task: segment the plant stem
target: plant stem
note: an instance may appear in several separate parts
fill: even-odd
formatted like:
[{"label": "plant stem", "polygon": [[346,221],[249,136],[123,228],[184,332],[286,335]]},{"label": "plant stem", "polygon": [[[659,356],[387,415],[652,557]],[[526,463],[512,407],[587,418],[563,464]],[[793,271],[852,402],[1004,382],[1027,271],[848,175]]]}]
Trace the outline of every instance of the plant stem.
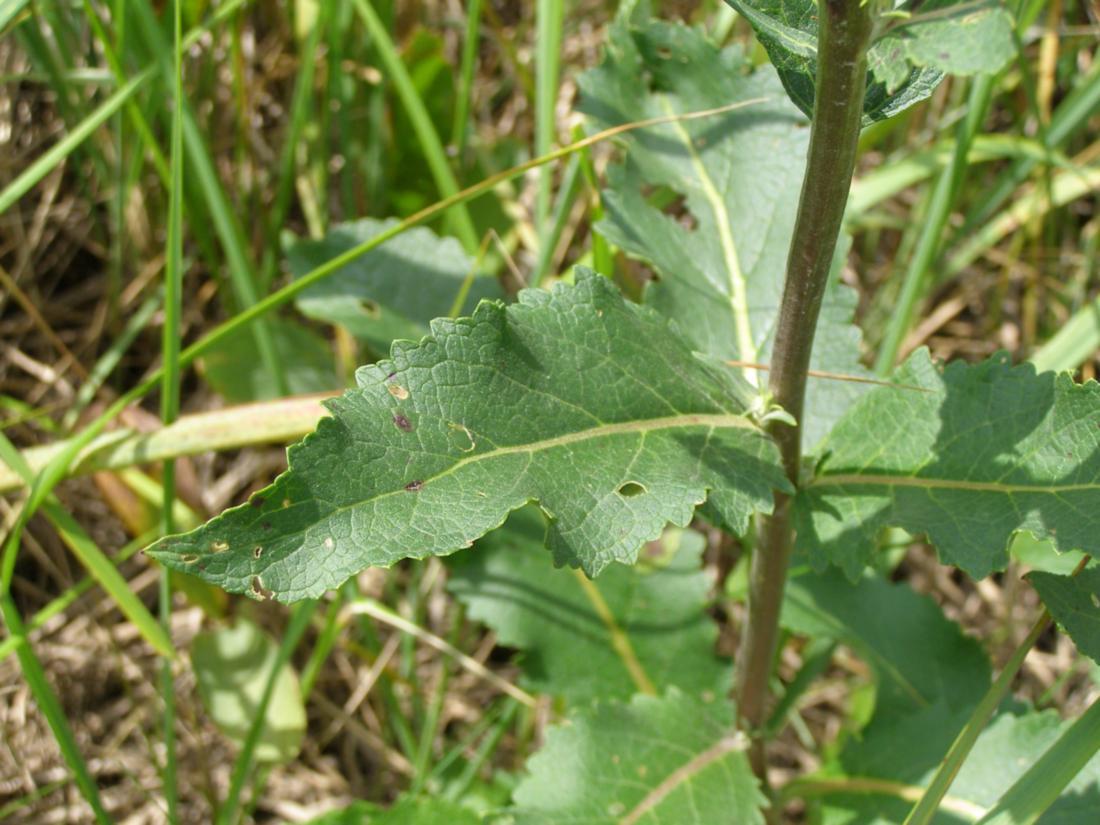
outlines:
[{"label": "plant stem", "polygon": [[[850,188],[860,132],[867,71],[866,53],[871,32],[871,11],[858,0],[823,0],[819,4],[818,56],[813,123],[804,180],[789,255],[783,296],[771,361],[770,388],[774,400],[798,421],[802,420],[806,382],[815,329]],[[773,514],[762,519],[759,541],[753,555],[750,576],[748,614],[738,661],[737,703],[742,725],[751,736],[750,759],[757,777],[765,778],[764,744],[761,731],[765,722],[768,687],[776,645],[779,615],[793,540],[791,521],[792,496],[776,493]],[[801,460],[801,426],[772,425],[788,478],[797,485]]]}]

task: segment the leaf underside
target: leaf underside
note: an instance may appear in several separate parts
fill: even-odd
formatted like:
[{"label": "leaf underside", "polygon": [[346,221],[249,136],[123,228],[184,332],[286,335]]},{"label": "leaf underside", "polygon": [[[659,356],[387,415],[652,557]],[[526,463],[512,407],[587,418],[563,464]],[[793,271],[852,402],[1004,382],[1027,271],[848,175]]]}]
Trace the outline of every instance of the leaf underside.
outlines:
[{"label": "leaf underside", "polygon": [[552,292],[525,290],[513,306],[484,301],[470,318],[434,321],[431,336],[420,342],[395,342],[390,359],[358,370],[358,387],[327,404],[334,415],[288,453],[290,469],[248,503],[229,511],[187,535],[162,538],[148,552],[171,567],[192,573],[229,591],[289,601],[315,596],[368,566],[389,566],[399,559],[451,554],[501,524],[510,511],[536,500],[551,519],[546,539],[557,563],[580,567],[593,576],[613,561],[632,563],[641,544],[658,536],[667,523],[685,526],[704,499],[731,524],[744,529],[751,512],[770,510],[773,488],[787,488],[774,443],[744,415],[752,392],[734,375],[706,363],[656,313],[626,302],[608,280],[582,270],[575,286],[559,285]]},{"label": "leaf underside", "polygon": [[514,793],[516,808],[506,820],[518,825],[559,825],[573,822],[588,825],[621,825],[625,823],[674,823],[678,825],[711,825],[728,822],[740,825],[759,825],[765,821],[760,811],[765,802],[743,752],[744,740],[733,732],[733,709],[727,701],[717,701],[707,704],[672,689],[663,697],[637,695],[630,703],[599,702],[571,717],[568,724],[548,729],[543,749],[528,761],[529,774]]},{"label": "leaf underside", "polygon": [[[774,70],[766,65],[754,70],[738,49],[719,50],[700,32],[680,24],[620,17],[611,29],[605,62],[581,76],[582,110],[601,128],[676,113],[698,111],[744,101],[746,107],[722,115],[636,130],[623,138],[628,160],[608,170],[608,187],[602,192],[606,216],[596,229],[626,252],[650,265],[659,278],[645,287],[645,302],[676,322],[699,350],[719,359],[767,363],[770,358],[787,257],[803,176],[809,132],[801,115],[786,101]],[[851,322],[856,302],[855,292],[837,281],[849,244],[840,243],[834,272],[826,292],[810,368],[848,375],[867,375],[860,363],[860,333]],[[806,407],[813,412],[804,423],[804,446],[812,448],[867,386],[856,382],[811,379]],[[663,211],[648,195],[661,187],[680,198]],[[745,378],[763,385],[767,377],[748,369]]]},{"label": "leaf underside", "polygon": [[796,505],[796,547],[818,567],[835,563],[855,579],[871,558],[880,529],[891,526],[926,535],[944,560],[978,579],[1005,566],[1009,541],[1015,532],[1027,530],[1039,539],[1051,539],[1057,549],[1100,553],[1100,387],[1094,380],[1077,385],[1068,374],[1036,373],[1031,365],[1012,367],[1003,353],[979,364],[952,363],[944,369],[933,364],[926,350],[919,350],[892,377],[897,386],[874,389],[850,410],[825,440],[817,475],[800,491]]},{"label": "leaf underside", "polygon": [[473,550],[453,557],[448,589],[467,606],[468,616],[491,626],[500,644],[520,650],[525,686],[536,691],[564,697],[573,705],[599,698],[627,699],[636,692],[674,686],[694,695],[725,696],[731,683],[730,661],[716,655],[717,626],[706,612],[712,581],[700,568],[705,541],[699,533],[672,528],[658,541],[647,544],[636,566],[613,565],[592,583],[573,570],[554,569],[542,546],[545,527],[536,510],[527,508],[512,515],[506,525],[477,543]]},{"label": "leaf underside", "polygon": [[1078,650],[1100,663],[1100,568],[1093,567],[1082,571],[1075,577],[1035,571],[1031,572],[1028,577],[1053,617],[1072,639]]},{"label": "leaf underside", "polygon": [[[725,0],[748,19],[776,69],[789,97],[808,117],[812,117],[817,58],[818,12],[816,0]],[[888,83],[879,76],[881,68],[877,72],[874,47],[869,59],[869,76],[864,102],[863,125],[886,119],[930,96],[943,77],[943,72],[932,66],[908,66],[904,55],[898,55],[889,62],[891,72],[888,78],[894,91],[888,91]]]}]

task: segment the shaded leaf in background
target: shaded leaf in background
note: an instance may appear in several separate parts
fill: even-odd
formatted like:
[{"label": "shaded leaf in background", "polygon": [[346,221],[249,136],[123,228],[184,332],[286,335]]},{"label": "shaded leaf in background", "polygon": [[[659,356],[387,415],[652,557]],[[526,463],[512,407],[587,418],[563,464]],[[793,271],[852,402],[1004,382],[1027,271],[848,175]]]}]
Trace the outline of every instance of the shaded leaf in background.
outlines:
[{"label": "shaded leaf in background", "polygon": [[483,820],[477,814],[456,804],[440,799],[412,798],[401,798],[388,809],[368,802],[358,801],[344,809],[332,811],[310,820],[302,825],[477,825]]},{"label": "shaded leaf in background", "polygon": [[492,627],[501,645],[518,648],[527,686],[540,692],[563,696],[575,704],[598,698],[627,698],[642,690],[676,686],[688,693],[724,696],[730,687],[731,666],[716,655],[717,627],[705,612],[711,582],[700,568],[705,542],[701,534],[672,527],[659,541],[646,545],[636,566],[611,565],[593,582],[578,571],[555,569],[543,546],[545,525],[534,507],[515,512],[504,527],[479,542],[473,551],[456,556],[451,564],[450,590],[467,606],[468,616]]},{"label": "shaded leaf in background", "polygon": [[[455,238],[441,238],[425,227],[416,227],[393,238],[302,293],[295,302],[299,310],[311,318],[343,326],[357,338],[367,343],[376,353],[388,353],[391,342],[398,339],[418,340],[429,333],[429,322],[436,317],[448,316],[467,279],[472,278],[462,312],[470,313],[481,299],[503,297],[497,280],[477,276],[475,265]],[[286,253],[291,274],[297,278],[337,256],[373,238],[396,223],[393,219],[382,221],[366,219],[334,226],[321,240],[297,239],[288,245]]]},{"label": "shaded leaf in background", "polygon": [[1054,619],[1072,639],[1078,650],[1100,663],[1100,568],[1093,567],[1081,571],[1077,576],[1059,575],[1038,571],[1030,573],[1028,577]]},{"label": "shaded leaf in background", "polygon": [[918,389],[885,386],[869,392],[846,414],[826,439],[816,477],[800,491],[796,507],[797,547],[816,565],[837,564],[854,579],[871,559],[879,530],[891,526],[927,536],[943,560],[977,579],[1004,567],[1012,534],[1024,530],[1053,541],[1058,549],[1100,553],[1100,400],[1100,383],[1076,384],[1068,374],[1036,373],[1030,365],[1012,367],[1003,353],[979,364],[954,363],[941,370],[922,348],[894,373],[893,382]]},{"label": "shaded leaf in background", "polygon": [[[778,72],[789,97],[808,117],[812,117],[817,54],[817,3],[813,0],[725,0],[748,19]],[[943,78],[943,72],[934,67],[909,67],[904,61],[905,55],[892,49],[887,51],[874,44],[868,62],[870,74],[864,101],[864,125],[887,118],[928,97]],[[887,91],[888,81],[895,91]]]},{"label": "shaded leaf in background", "polygon": [[[191,659],[203,704],[214,723],[237,746],[242,745],[252,724],[268,678],[278,654],[278,646],[252,622],[240,618],[232,627],[197,634],[192,644]],[[266,722],[255,752],[256,759],[262,762],[286,762],[296,757],[305,733],[306,717],[297,677],[293,669],[287,664],[278,674],[267,712]]]},{"label": "shaded leaf in background", "polygon": [[759,790],[743,750],[747,740],[733,732],[733,707],[723,699],[707,704],[673,689],[662,697],[636,695],[629,704],[602,701],[571,716],[568,723],[548,729],[543,748],[527,762],[529,774],[514,793],[515,809],[508,820],[516,825],[559,825],[578,822],[587,825],[620,825],[624,822],[671,825],[712,825],[722,823],[761,825],[764,821],[761,809],[767,802]]},{"label": "shaded leaf in background", "polygon": [[290,601],[318,595],[368,566],[387,566],[400,559],[447,554],[468,545],[502,523],[510,511],[535,500],[551,518],[547,541],[557,563],[583,567],[592,576],[614,561],[632,563],[642,543],[658,537],[667,523],[685,526],[705,499],[726,522],[744,529],[752,512],[771,510],[773,489],[787,487],[773,442],[743,414],[753,394],[734,374],[704,362],[656,313],[625,301],[609,280],[579,269],[576,285],[523,291],[517,304],[481,303],[472,318],[433,321],[433,336],[418,343],[396,342],[390,359],[358,370],[359,387],[326,404],[334,414],[289,453],[290,470],[246,504],[227,512],[190,534],[163,539],[147,551],[168,565],[193,573],[227,590]]},{"label": "shaded leaf in background", "polygon": [[897,748],[899,731],[908,731],[912,738],[905,740],[905,780],[915,780],[937,765],[970,712],[991,685],[990,662],[977,641],[965,635],[957,624],[948,620],[935,602],[904,584],[894,584],[868,575],[853,584],[835,569],[820,575],[809,573],[793,578],[788,585],[781,621],[786,629],[815,638],[828,638],[847,645],[871,667],[876,675],[875,714],[858,739],[849,742],[840,758],[846,772],[860,774],[873,768],[877,760]]},{"label": "shaded leaf in background", "polygon": [[[273,399],[281,397],[274,381],[261,360],[254,336],[250,330],[242,328],[217,343],[204,354],[200,363],[202,373],[211,387],[229,402],[234,404]],[[301,395],[332,391],[342,385],[336,374],[336,364],[331,347],[322,337],[298,323],[287,319],[271,318],[266,320],[291,395]]]},{"label": "shaded leaf in background", "polygon": [[[932,821],[936,825],[961,825],[974,822],[1051,746],[1071,723],[1062,721],[1055,711],[1003,713],[996,717],[982,733],[951,787],[944,805]],[[913,804],[887,794],[833,794],[822,801],[823,825],[895,825],[903,821]],[[1038,825],[1083,825],[1094,821],[1100,805],[1100,758],[1093,758],[1069,785],[1058,799],[1037,821]],[[893,750],[884,749],[877,762],[868,764],[860,776],[919,785],[926,784],[935,766],[929,769],[926,776],[914,778],[907,764],[909,748],[914,742],[900,731]],[[835,768],[827,767],[829,773],[835,775]]]},{"label": "shaded leaf in background", "polygon": [[889,582],[880,577],[867,575],[854,584],[832,569],[822,574],[806,573],[791,579],[783,607],[781,623],[789,630],[816,638],[829,638],[848,645],[875,670],[880,680],[876,709],[894,716],[929,706],[942,696],[953,707],[966,708],[976,703],[989,687],[991,673],[988,659],[978,642],[964,634],[958,624],[947,619],[933,599],[915,592],[906,584]]},{"label": "shaded leaf in background", "polygon": [[[581,76],[582,107],[599,128],[673,113],[703,110],[734,102],[767,99],[721,116],[639,130],[622,139],[630,152],[624,165],[610,167],[603,197],[606,216],[597,229],[626,252],[649,263],[659,278],[646,287],[645,301],[676,322],[699,350],[717,358],[767,363],[770,356],[790,240],[802,181],[809,132],[800,114],[785,100],[774,71],[766,65],[752,72],[738,49],[719,50],[700,32],[678,24],[648,21],[634,23],[621,17],[609,32],[609,45],[603,65]],[[860,363],[860,333],[851,322],[856,300],[855,291],[837,282],[838,265],[826,294],[813,351],[811,368],[853,375],[867,375]],[[811,379],[807,400],[806,447],[818,443],[830,426],[866,388],[860,383]],[[656,187],[667,187],[683,197],[683,215],[665,214],[646,195]],[[837,264],[846,259],[847,241],[838,249]],[[767,382],[753,371],[749,380]]]}]

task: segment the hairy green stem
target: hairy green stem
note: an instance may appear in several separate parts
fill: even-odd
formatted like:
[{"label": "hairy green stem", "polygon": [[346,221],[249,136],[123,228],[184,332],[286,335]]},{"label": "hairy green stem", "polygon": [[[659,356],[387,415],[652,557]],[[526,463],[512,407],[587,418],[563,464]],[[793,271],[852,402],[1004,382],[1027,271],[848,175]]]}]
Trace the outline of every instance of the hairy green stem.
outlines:
[{"label": "hairy green stem", "polygon": [[[872,27],[870,10],[858,0],[823,0],[819,4],[818,56],[813,123],[805,175],[789,254],[784,288],[770,370],[770,390],[775,401],[798,421],[802,420],[806,383],[815,329],[849,193],[860,131],[867,72],[866,54]],[[776,493],[774,513],[762,519],[759,539],[751,563],[747,621],[738,658],[737,702],[742,726],[751,736],[750,758],[756,775],[765,778],[765,757],[762,730],[767,718],[768,687],[776,645],[779,615],[793,540],[791,518],[792,496]],[[778,443],[787,475],[796,486],[799,480],[801,427],[775,423],[770,431]]]}]

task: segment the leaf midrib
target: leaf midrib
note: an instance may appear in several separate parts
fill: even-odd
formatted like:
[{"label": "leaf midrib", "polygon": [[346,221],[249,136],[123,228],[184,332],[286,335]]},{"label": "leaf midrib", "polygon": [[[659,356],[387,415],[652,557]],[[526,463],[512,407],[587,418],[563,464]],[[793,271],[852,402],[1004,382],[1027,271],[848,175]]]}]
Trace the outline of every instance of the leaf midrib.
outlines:
[{"label": "leaf midrib", "polygon": [[[604,424],[584,430],[575,431],[535,442],[501,447],[462,458],[435,475],[418,480],[423,487],[448,476],[471,464],[504,456],[518,454],[532,454],[597,438],[622,434],[643,434],[659,430],[698,427],[757,430],[756,426],[742,414],[685,414]],[[325,518],[330,518],[353,508],[362,506],[395,495],[409,495],[410,491],[404,486],[384,491],[375,495],[357,499],[332,509]],[[284,534],[284,536],[304,533],[303,529]]]},{"label": "leaf midrib", "polygon": [[[753,336],[748,309],[747,287],[732,233],[731,222],[727,206],[696,149],[690,135],[679,121],[674,121],[671,125],[685,147],[705,198],[713,211],[729,287],[728,300],[733,318],[735,335],[741,360],[756,361],[758,351]],[[673,114],[673,110],[666,98],[661,97],[662,106],[669,115]],[[755,374],[750,371],[745,375],[748,382],[755,384],[756,380]]]},{"label": "leaf midrib", "polygon": [[1012,484],[1000,482],[980,481],[927,477],[853,473],[820,476],[809,482],[808,487],[836,486],[886,486],[970,491],[975,492],[993,492],[1009,495],[1020,493],[1035,493],[1055,495],[1069,492],[1100,491],[1100,481],[1087,483],[1042,485],[1038,484]]}]

